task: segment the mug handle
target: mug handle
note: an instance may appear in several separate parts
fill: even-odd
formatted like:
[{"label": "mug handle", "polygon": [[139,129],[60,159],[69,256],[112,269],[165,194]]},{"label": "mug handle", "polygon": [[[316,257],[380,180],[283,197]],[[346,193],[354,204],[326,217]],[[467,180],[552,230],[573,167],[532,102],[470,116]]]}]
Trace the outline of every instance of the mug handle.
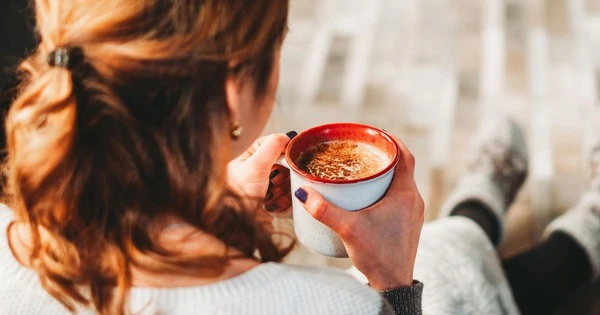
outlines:
[{"label": "mug handle", "polygon": [[274,163],[283,166],[288,169],[291,170],[289,165],[286,160],[285,155],[281,155],[280,158]]}]

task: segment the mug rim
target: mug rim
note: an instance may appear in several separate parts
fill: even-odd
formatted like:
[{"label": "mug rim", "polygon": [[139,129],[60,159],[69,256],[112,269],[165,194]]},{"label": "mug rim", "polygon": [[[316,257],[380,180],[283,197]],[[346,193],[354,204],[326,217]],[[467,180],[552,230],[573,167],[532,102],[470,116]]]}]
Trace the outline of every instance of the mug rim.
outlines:
[{"label": "mug rim", "polygon": [[[385,130],[364,124],[354,123],[329,123],[312,127],[301,132],[289,142],[285,150],[285,159],[292,171],[309,180],[321,183],[332,184],[350,184],[368,181],[378,178],[386,174],[395,167],[399,163],[400,154],[398,145],[391,135]],[[359,128],[366,128],[377,132],[387,140],[392,143],[395,150],[393,157],[388,165],[380,171],[374,174],[364,177],[354,179],[340,180],[335,180],[327,179],[315,176],[301,170],[291,158],[291,150],[295,144],[301,140],[302,136],[308,133],[316,131],[320,129],[333,128],[344,128],[342,127]]]}]

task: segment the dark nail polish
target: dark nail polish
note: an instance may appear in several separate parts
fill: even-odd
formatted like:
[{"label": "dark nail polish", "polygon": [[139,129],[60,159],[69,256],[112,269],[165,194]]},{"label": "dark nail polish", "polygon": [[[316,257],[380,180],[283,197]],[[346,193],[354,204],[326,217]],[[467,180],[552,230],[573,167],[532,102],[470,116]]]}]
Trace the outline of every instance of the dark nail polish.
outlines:
[{"label": "dark nail polish", "polygon": [[269,204],[265,205],[265,210],[270,211],[268,212],[272,212],[278,209],[278,205],[274,203]]},{"label": "dark nail polish", "polygon": [[295,195],[297,199],[303,203],[305,203],[307,199],[308,195],[306,191],[304,189],[300,188],[299,189],[295,191],[294,195]]},{"label": "dark nail polish", "polygon": [[273,195],[271,191],[268,191],[265,197],[265,201],[268,201],[272,199],[273,197]]},{"label": "dark nail polish", "polygon": [[295,131],[291,131],[287,133],[286,132],[286,136],[287,136],[291,139],[292,139],[297,136],[298,133]]},{"label": "dark nail polish", "polygon": [[268,190],[272,189],[274,185],[275,184],[271,181],[269,181]]},{"label": "dark nail polish", "polygon": [[277,168],[276,170],[274,170],[270,173],[269,178],[271,180],[275,178],[280,172]]}]

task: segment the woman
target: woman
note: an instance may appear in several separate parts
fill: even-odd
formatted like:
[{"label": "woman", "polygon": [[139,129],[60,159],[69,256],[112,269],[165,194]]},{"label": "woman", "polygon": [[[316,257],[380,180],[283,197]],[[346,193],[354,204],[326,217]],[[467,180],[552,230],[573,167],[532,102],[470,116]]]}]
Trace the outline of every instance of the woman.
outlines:
[{"label": "woman", "polygon": [[368,278],[371,288],[360,285],[342,271],[295,267],[278,264],[292,248],[288,239],[272,229],[271,216],[262,210],[286,209],[290,192],[285,189],[289,174],[272,167],[294,132],[257,139],[272,111],[279,73],[279,53],[287,25],[288,0],[209,0],[137,1],[107,0],[55,1],[37,0],[35,7],[40,43],[35,53],[20,65],[25,80],[7,118],[8,176],[7,199],[12,210],[0,209],[0,279],[0,314],[62,314],[66,312],[206,314],[358,314],[419,313],[422,284],[413,281],[412,273],[423,216],[423,203],[413,180],[414,159],[399,141],[402,157],[387,197],[369,209],[355,214],[338,212],[308,188],[295,192],[313,215],[327,223],[335,214],[337,224],[332,225],[343,239],[353,263]]}]

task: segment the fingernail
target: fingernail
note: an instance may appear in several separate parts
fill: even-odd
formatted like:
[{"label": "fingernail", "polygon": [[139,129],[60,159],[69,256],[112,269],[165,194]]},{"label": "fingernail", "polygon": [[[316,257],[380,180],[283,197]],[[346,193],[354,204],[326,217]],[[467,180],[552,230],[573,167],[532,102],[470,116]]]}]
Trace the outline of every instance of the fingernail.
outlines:
[{"label": "fingernail", "polygon": [[275,203],[272,203],[265,205],[265,210],[269,211],[270,212],[271,212],[275,211],[278,207],[279,206]]},{"label": "fingernail", "polygon": [[307,199],[308,195],[306,191],[304,189],[300,188],[296,190],[294,194],[298,200],[302,202],[303,203],[305,203]]},{"label": "fingernail", "polygon": [[273,195],[271,191],[268,191],[265,197],[265,201],[268,201],[272,199],[273,197]]},{"label": "fingernail", "polygon": [[275,178],[279,173],[280,172],[277,168],[276,170],[274,170],[270,173],[269,178],[271,180]]},{"label": "fingernail", "polygon": [[286,136],[287,136],[291,139],[292,139],[297,136],[298,133],[295,131],[291,131],[287,133],[286,132]]},{"label": "fingernail", "polygon": [[272,189],[274,185],[275,184],[271,181],[269,181],[268,190]]}]

